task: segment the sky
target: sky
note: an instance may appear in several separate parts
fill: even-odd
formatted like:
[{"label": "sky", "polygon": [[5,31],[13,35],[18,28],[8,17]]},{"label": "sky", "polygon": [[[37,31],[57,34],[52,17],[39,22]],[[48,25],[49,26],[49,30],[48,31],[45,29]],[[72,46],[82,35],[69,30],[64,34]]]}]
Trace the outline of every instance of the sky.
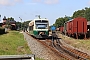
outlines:
[{"label": "sky", "polygon": [[0,20],[1,23],[3,18],[5,15],[8,19],[8,17],[12,17],[16,20],[14,21],[18,21],[21,22],[20,17],[22,20],[22,22],[35,19],[36,18],[38,18],[35,16],[40,15],[42,19],[43,18],[47,18],[49,21],[50,25],[54,24],[57,18],[61,17],[65,17],[65,15],[68,16],[72,16],[75,11],[83,9],[86,7],[90,7],[90,0],[0,0],[0,11],[1,19],[0,17],[1,22]]}]

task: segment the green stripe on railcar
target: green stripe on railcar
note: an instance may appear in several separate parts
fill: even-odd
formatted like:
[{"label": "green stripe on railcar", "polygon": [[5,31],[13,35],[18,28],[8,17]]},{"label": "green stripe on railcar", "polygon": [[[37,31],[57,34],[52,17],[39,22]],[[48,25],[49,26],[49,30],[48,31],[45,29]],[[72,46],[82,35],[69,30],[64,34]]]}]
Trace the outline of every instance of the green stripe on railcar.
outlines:
[{"label": "green stripe on railcar", "polygon": [[[34,30],[33,33],[34,35],[38,35],[38,33],[39,31]],[[49,32],[47,31],[44,32],[46,33],[44,34],[49,35]]]},{"label": "green stripe on railcar", "polygon": [[34,35],[38,35],[38,31],[34,30],[33,33]]},{"label": "green stripe on railcar", "polygon": [[46,35],[49,35],[49,31],[46,31]]},{"label": "green stripe on railcar", "polygon": [[[40,31],[33,30],[35,31],[30,31],[30,34],[33,35],[39,35],[38,31],[39,32]],[[44,32],[46,33],[44,34],[49,35],[49,32],[47,31]]]}]

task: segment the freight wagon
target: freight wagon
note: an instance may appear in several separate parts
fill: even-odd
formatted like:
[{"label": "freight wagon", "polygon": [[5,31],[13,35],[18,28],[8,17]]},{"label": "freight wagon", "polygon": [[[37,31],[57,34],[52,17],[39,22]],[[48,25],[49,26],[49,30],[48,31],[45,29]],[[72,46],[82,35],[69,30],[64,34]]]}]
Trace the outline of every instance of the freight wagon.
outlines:
[{"label": "freight wagon", "polygon": [[85,37],[83,38],[86,38],[87,30],[87,20],[85,18],[81,17],[76,17],[78,18],[75,18],[71,20],[66,22],[65,24],[66,24],[64,28],[67,30],[65,30],[66,32],[65,33],[69,36],[75,36],[78,40],[78,37],[83,36]]},{"label": "freight wagon", "polygon": [[64,27],[62,25],[60,28],[59,26],[60,33],[64,33]]}]

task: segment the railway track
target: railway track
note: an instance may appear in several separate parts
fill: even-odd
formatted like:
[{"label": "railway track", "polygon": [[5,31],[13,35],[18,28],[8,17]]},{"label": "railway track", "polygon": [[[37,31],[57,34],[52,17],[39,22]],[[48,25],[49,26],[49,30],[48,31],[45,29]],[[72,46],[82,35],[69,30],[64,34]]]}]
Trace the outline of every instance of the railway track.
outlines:
[{"label": "railway track", "polygon": [[[90,56],[86,53],[80,51],[66,46],[59,41],[62,39],[56,39],[55,37],[55,40],[51,39],[42,40],[36,39],[36,40],[44,45],[53,51],[56,55],[61,57],[67,60],[90,60]],[[29,35],[31,34],[26,33]]]},{"label": "railway track", "polygon": [[64,54],[65,55],[69,58],[71,59],[69,60],[90,60],[90,56],[86,53],[80,51],[66,46],[60,43],[60,40],[58,40],[58,43],[54,42],[53,43],[53,47],[59,51],[59,52]]}]

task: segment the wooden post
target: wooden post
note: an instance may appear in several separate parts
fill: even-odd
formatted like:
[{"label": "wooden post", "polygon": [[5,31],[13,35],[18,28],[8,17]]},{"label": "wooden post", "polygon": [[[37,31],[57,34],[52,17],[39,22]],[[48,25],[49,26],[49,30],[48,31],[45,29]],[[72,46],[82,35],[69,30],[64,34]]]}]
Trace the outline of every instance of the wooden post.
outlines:
[{"label": "wooden post", "polygon": [[76,39],[78,39],[78,33],[76,33]]},{"label": "wooden post", "polygon": [[84,36],[85,34],[84,39],[86,39],[86,33],[85,32]]}]

